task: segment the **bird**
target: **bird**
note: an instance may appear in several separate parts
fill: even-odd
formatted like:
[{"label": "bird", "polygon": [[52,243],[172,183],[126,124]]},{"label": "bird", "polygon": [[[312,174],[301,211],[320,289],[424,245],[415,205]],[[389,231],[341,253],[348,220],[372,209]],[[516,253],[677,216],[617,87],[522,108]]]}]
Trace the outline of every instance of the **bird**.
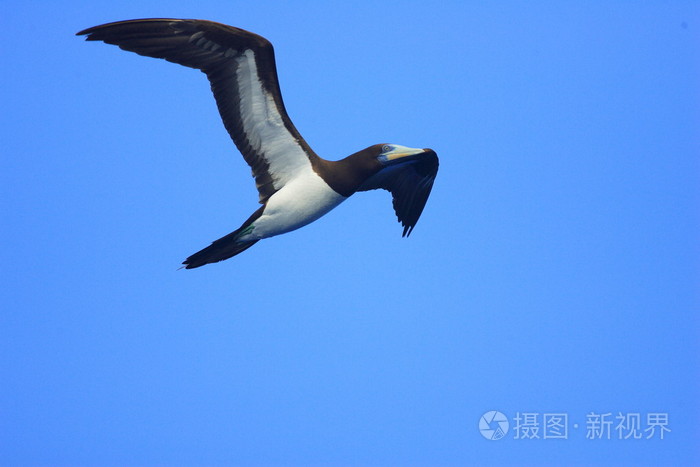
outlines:
[{"label": "bird", "polygon": [[431,191],[438,169],[439,161],[435,150],[387,143],[375,144],[339,160],[327,160],[318,156],[301,136],[287,114],[280,91],[273,47],[264,37],[239,28],[207,20],[153,18],[112,22],[83,30],[77,33],[88,41],[100,41],[140,55],[157,58],[199,70],[207,76],[224,126],[252,172],[261,206],[237,229],[186,258],[182,266],[191,269],[230,258],[248,249],[260,240],[293,231],[315,221],[339,205],[356,192],[383,189],[391,192],[394,211],[403,228],[402,238],[409,236],[421,215]]}]

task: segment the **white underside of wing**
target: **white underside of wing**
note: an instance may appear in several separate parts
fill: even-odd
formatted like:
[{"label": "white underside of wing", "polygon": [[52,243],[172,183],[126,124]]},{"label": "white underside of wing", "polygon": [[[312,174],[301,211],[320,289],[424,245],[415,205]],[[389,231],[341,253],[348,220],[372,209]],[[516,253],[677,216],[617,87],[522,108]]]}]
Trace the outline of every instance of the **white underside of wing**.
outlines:
[{"label": "white underside of wing", "polygon": [[242,241],[255,240],[279,235],[302,227],[318,219],[347,199],[330,188],[324,180],[313,171],[309,158],[298,142],[287,129],[272,96],[265,90],[259,77],[253,51],[247,50],[236,58],[238,65],[237,73],[243,129],[249,142],[258,153],[264,155],[276,191],[267,201],[262,215],[252,223],[252,228],[237,240]]},{"label": "white underside of wing", "polygon": [[264,156],[268,164],[274,187],[279,190],[302,171],[311,170],[311,164],[305,152],[286,127],[272,96],[264,88],[259,78],[253,50],[246,50],[237,57],[238,67],[237,73],[243,129],[249,142],[255,150]]},{"label": "white underside of wing", "polygon": [[270,197],[260,218],[253,222],[253,228],[247,235],[240,237],[241,241],[266,238],[282,234],[302,227],[318,219],[347,199],[330,188],[323,179],[309,168],[291,181]]}]

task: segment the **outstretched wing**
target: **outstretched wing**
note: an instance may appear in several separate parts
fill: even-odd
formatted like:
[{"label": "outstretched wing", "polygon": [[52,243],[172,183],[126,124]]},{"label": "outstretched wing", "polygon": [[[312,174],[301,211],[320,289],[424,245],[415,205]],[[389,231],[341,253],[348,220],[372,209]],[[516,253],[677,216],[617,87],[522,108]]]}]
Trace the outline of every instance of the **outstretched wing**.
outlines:
[{"label": "outstretched wing", "polygon": [[409,236],[419,219],[429,196],[439,167],[439,161],[435,151],[427,150],[418,159],[391,167],[385,169],[371,179],[370,183],[363,184],[358,191],[366,191],[374,189],[385,189],[392,193],[393,206],[399,222],[401,222],[403,229],[402,237]]},{"label": "outstretched wing", "polygon": [[225,128],[251,168],[259,194],[260,202],[263,203],[297,173],[310,167],[311,159],[317,157],[300,135],[286,113],[278,84],[273,47],[265,38],[241,29],[209,21],[173,19],[143,19],[110,23],[81,31],[77,35],[87,35],[87,41],[101,41],[141,55],[163,59],[202,71],[208,76]]}]

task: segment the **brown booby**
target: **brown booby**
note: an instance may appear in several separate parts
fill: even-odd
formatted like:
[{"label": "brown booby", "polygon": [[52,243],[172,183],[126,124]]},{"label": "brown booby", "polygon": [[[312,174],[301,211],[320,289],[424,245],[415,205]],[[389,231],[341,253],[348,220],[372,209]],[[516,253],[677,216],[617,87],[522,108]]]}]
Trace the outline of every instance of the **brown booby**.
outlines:
[{"label": "brown booby", "polygon": [[286,112],[280,92],[272,44],[263,37],[241,29],[205,20],[167,19],[143,19],[109,23],[81,31],[76,35],[86,35],[87,41],[101,41],[141,55],[162,59],[199,70],[207,75],[225,128],[250,167],[258,189],[261,206],[235,231],[215,241],[209,246],[187,258],[183,263],[187,269],[224,260],[240,253],[260,240],[295,230],[320,218],[356,192],[382,188],[392,193],[394,211],[403,227],[403,237],[410,234],[422,213],[438,170],[438,159],[434,150],[411,148],[395,144],[376,144],[338,161],[325,160],[316,155],[296,129]]}]

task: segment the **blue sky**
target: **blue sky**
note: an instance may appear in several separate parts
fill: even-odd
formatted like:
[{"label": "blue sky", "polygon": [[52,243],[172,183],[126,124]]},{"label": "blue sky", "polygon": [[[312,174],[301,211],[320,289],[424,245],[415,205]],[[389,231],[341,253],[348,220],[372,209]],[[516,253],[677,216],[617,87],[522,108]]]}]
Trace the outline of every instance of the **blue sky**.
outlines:
[{"label": "blue sky", "polygon": [[[2,155],[0,207],[5,264],[0,273],[0,465],[622,465],[690,465],[700,463],[697,441],[700,437],[700,8],[696,2],[322,2],[25,2],[3,2],[0,82]],[[442,165],[424,214],[410,238],[403,240],[386,192],[361,193],[305,229],[261,242],[236,258],[192,271],[176,270],[184,258],[238,227],[258,205],[250,172],[223,129],[203,74],[73,36],[79,30],[105,22],[143,17],[206,18],[254,31],[274,42],[285,105],[301,133],[320,156],[335,160],[379,141],[436,149]],[[621,439],[613,424],[610,439],[587,439],[590,421],[603,414],[640,416],[642,431],[653,414],[668,416],[665,438]],[[485,440],[478,427],[481,416],[496,409],[509,419],[509,432],[500,440]],[[567,439],[545,439],[545,414],[566,414]],[[540,439],[523,439],[522,414],[533,414]]]}]

